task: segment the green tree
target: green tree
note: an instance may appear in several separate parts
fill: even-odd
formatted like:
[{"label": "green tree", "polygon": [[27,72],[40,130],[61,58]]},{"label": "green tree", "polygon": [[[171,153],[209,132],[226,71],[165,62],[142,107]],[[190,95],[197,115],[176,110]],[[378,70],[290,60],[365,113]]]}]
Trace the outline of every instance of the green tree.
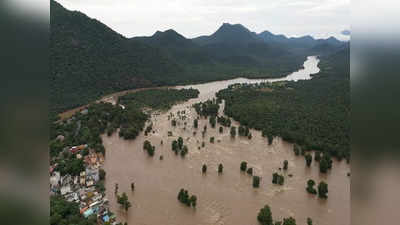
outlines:
[{"label": "green tree", "polygon": [[262,225],[273,225],[273,221],[272,214],[270,207],[267,205],[265,205],[259,212],[257,218],[258,222]]},{"label": "green tree", "polygon": [[233,136],[233,139],[236,135],[236,127],[232,126],[230,130],[230,134],[232,138]]},{"label": "green tree", "polygon": [[243,161],[242,161],[240,165],[240,170],[242,171],[246,171],[247,167],[247,162]]},{"label": "green tree", "polygon": [[216,117],[215,116],[211,116],[209,119],[209,121],[211,125],[212,128],[215,128],[216,124]]},{"label": "green tree", "polygon": [[197,204],[197,197],[194,195],[193,194],[190,198],[190,200],[189,200],[192,207],[195,208]]},{"label": "green tree", "polygon": [[180,137],[178,139],[178,148],[181,149],[183,148],[183,139],[184,138]]},{"label": "green tree", "polygon": [[210,137],[210,143],[214,143],[215,139],[215,137]]},{"label": "green tree", "polygon": [[320,151],[316,151],[314,156],[314,160],[317,162],[320,162],[321,158],[321,152]]},{"label": "green tree", "polygon": [[319,163],[319,168],[321,173],[326,173],[328,170],[330,166],[330,161],[328,160],[331,160],[326,157],[322,157],[322,158]]},{"label": "green tree", "polygon": [[198,127],[198,119],[195,119],[194,122],[193,126],[195,126],[193,127],[197,129]]},{"label": "green tree", "polygon": [[328,189],[328,184],[323,181],[321,181],[318,186],[318,196],[321,198],[327,198],[328,196],[327,197]]},{"label": "green tree", "polygon": [[312,194],[316,194],[317,192],[315,188],[314,189],[315,181],[311,179],[310,178],[307,182],[307,187],[306,189],[308,193]]},{"label": "green tree", "polygon": [[283,225],[296,225],[296,220],[294,218],[290,217],[288,218],[284,218],[283,221]]},{"label": "green tree", "polygon": [[128,197],[125,192],[122,195],[122,196],[117,195],[117,201],[125,210],[126,211],[131,207],[131,203],[129,202]]},{"label": "green tree", "polygon": [[181,157],[185,157],[188,152],[188,147],[185,145],[184,145],[180,153]]},{"label": "green tree", "polygon": [[309,168],[310,167],[312,162],[312,156],[310,154],[306,154],[305,156],[306,164]]},{"label": "green tree", "polygon": [[206,173],[207,169],[207,165],[205,164],[203,164],[202,169],[202,173]]},{"label": "green tree", "polygon": [[223,171],[223,165],[220,163],[218,167],[218,173],[222,173]]},{"label": "green tree", "polygon": [[286,170],[288,169],[288,160],[284,160],[283,165],[283,169]]},{"label": "green tree", "polygon": [[172,143],[172,149],[177,155],[179,148],[179,146],[177,141],[175,140],[173,140]]},{"label": "green tree", "polygon": [[219,127],[219,133],[223,133],[223,127],[221,127],[223,126]]},{"label": "green tree", "polygon": [[104,180],[106,175],[106,173],[104,169],[100,168],[99,171],[99,176],[100,180]]},{"label": "green tree", "polygon": [[253,168],[251,167],[247,169],[247,174],[252,175],[253,175]]},{"label": "green tree", "polygon": [[307,225],[313,225],[312,219],[308,217],[307,220]]},{"label": "green tree", "polygon": [[258,188],[260,184],[260,177],[258,176],[253,176],[253,186],[254,188]]},{"label": "green tree", "polygon": [[294,148],[293,149],[296,156],[299,156],[300,155],[301,147],[299,145],[295,144],[294,143]]}]

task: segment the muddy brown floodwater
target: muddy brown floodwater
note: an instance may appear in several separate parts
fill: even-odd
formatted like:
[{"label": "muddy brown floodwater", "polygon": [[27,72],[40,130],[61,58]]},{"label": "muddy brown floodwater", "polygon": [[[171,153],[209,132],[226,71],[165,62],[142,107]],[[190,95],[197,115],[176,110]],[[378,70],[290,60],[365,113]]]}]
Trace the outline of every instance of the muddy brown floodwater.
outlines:
[{"label": "muddy brown floodwater", "polygon": [[[225,128],[222,134],[218,133],[219,124],[213,129],[206,119],[200,119],[198,129],[193,128],[193,120],[198,116],[191,105],[214,97],[216,92],[233,83],[266,81],[264,80],[250,80],[239,78],[232,80],[185,86],[199,89],[200,93],[199,97],[174,106],[167,112],[151,115],[154,132],[146,136],[142,133],[135,140],[127,141],[119,138],[117,132],[110,137],[102,136],[106,151],[106,160],[104,166],[106,173],[106,193],[112,211],[116,213],[118,220],[133,225],[252,225],[258,224],[256,217],[259,210],[266,204],[270,205],[275,221],[290,216],[295,218],[298,224],[306,224],[306,218],[311,217],[316,225],[350,225],[350,180],[347,174],[350,169],[346,162],[334,161],[332,170],[327,174],[320,174],[318,164],[313,162],[310,168],[306,167],[304,157],[300,156],[296,157],[293,152],[293,144],[286,142],[279,138],[275,138],[271,146],[259,131],[251,130],[253,136],[252,140],[242,137],[230,138],[229,128]],[[329,184],[329,198],[323,201],[305,191],[307,179],[313,179],[318,183],[323,180]],[[310,74],[318,72],[318,59],[310,56],[305,63],[305,68],[286,77],[286,80],[310,79]],[[190,194],[195,194],[198,198],[196,209],[186,207],[177,200],[177,194],[181,188],[187,189]],[[133,206],[126,212],[117,204],[114,189],[115,182],[119,184],[119,193],[126,192]],[[180,136],[184,138],[184,142],[189,148],[189,152],[184,159],[171,150],[171,142]],[[253,188],[251,176],[239,171],[241,161],[248,161],[248,166],[253,167],[254,174],[260,176],[262,180],[259,188]],[[282,172],[286,178],[283,186],[272,184],[272,173],[278,172],[285,159],[289,161],[288,172]],[[186,120],[178,119],[177,127],[172,127],[167,115],[174,114],[177,119],[177,112],[185,110]],[[149,140],[156,148],[155,156],[150,158],[143,148],[144,140]],[[223,163],[224,169],[222,174],[217,173],[218,163]],[[201,134],[202,127],[207,124],[208,128],[204,139]],[[200,168],[207,163],[207,173],[203,175]],[[130,189],[131,181],[135,183],[134,193]],[[215,137],[215,144],[209,142],[210,137]],[[173,136],[168,137],[168,131],[172,131]],[[238,126],[238,122],[233,122],[233,126]],[[200,146],[204,140],[205,148]],[[158,159],[163,154],[163,160]]]}]

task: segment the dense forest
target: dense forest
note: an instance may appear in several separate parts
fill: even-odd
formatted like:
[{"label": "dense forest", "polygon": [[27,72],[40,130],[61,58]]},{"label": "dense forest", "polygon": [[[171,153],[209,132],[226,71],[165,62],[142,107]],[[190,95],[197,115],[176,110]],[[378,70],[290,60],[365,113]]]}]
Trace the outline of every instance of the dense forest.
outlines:
[{"label": "dense forest", "polygon": [[57,196],[50,196],[50,225],[68,225],[72,224],[81,225],[97,225],[97,217],[95,214],[87,219],[83,217],[80,213],[79,204],[74,202],[69,202],[61,197]]},{"label": "dense forest", "polygon": [[345,48],[335,53],[321,58],[320,64],[321,72],[315,75],[312,80],[293,82],[286,82],[255,84],[237,84],[221,91],[217,94],[218,98],[225,100],[225,113],[246,126],[260,130],[268,137],[279,136],[288,141],[296,143],[306,150],[317,150],[325,152],[340,159],[344,158],[349,159],[350,155],[349,147],[349,134],[350,130],[349,117],[350,110],[349,87],[349,48]]},{"label": "dense forest", "polygon": [[149,107],[153,109],[167,110],[171,108],[171,106],[179,102],[187,100],[191,98],[197,98],[199,93],[200,92],[196,89],[155,89],[153,90],[146,90],[127,94],[123,96],[119,97],[119,104],[134,103],[141,107]]},{"label": "dense forest", "polygon": [[[254,33],[239,24],[223,24],[214,34],[193,39],[188,39],[172,30],[157,32],[151,37],[126,38],[95,19],[90,18],[80,12],[67,10],[55,1],[51,0],[51,6],[50,21],[51,25],[50,42],[50,109],[53,114],[72,108],[86,104],[104,95],[123,90],[147,87],[194,83],[232,78],[240,76],[255,78],[262,77],[273,77],[282,76],[301,67],[307,55],[317,53],[311,48],[326,40],[308,40],[290,38],[287,42],[272,41]],[[338,42],[335,46],[344,43]],[[297,45],[287,44],[293,42]]]}]

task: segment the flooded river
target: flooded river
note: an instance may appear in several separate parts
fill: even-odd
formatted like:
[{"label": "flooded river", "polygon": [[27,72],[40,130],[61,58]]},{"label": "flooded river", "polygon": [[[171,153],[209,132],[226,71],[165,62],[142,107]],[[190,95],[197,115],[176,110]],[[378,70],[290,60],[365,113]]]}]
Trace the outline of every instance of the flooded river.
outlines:
[{"label": "flooded river", "polygon": [[[347,163],[334,161],[332,171],[324,175],[319,173],[318,164],[313,162],[310,168],[306,167],[304,157],[300,156],[296,157],[293,152],[293,145],[278,138],[274,139],[272,145],[268,145],[267,139],[262,137],[260,132],[251,129],[252,140],[242,137],[230,138],[229,128],[225,128],[222,134],[218,133],[219,124],[213,129],[206,119],[200,119],[198,129],[193,128],[193,121],[197,116],[192,104],[215,97],[215,93],[231,84],[267,81],[263,79],[253,80],[240,78],[231,80],[214,82],[196,85],[181,86],[175,88],[197,88],[200,92],[199,97],[177,105],[167,112],[152,115],[153,128],[155,132],[146,136],[142,133],[135,140],[127,141],[119,138],[117,132],[110,137],[102,136],[106,151],[106,160],[104,166],[106,173],[106,193],[112,211],[116,213],[118,220],[133,225],[257,225],[257,213],[266,203],[270,206],[275,220],[291,216],[295,218],[298,224],[306,224],[306,218],[311,217],[316,225],[350,225],[350,180],[346,174],[350,169]],[[269,81],[311,79],[310,75],[318,72],[318,58],[308,57],[303,69],[280,79],[269,79]],[[323,180],[329,184],[329,199],[322,200],[308,194],[305,190],[307,179],[313,179],[318,183]],[[181,188],[187,189],[190,194],[195,194],[198,199],[196,209],[190,208],[180,203],[176,198]],[[117,204],[114,189],[114,183],[119,183],[119,193],[126,192],[133,206],[126,212]],[[254,174],[262,178],[259,189],[252,188],[252,177],[239,171],[240,161],[248,161],[248,166],[253,167]],[[185,145],[189,146],[189,152],[184,159],[171,150],[171,142],[179,137],[183,137]],[[285,159],[289,161],[288,172],[283,172],[286,183],[282,186],[272,184],[272,173],[278,172]],[[178,120],[177,127],[172,127],[168,115],[185,110],[186,120]],[[155,157],[149,157],[143,149],[144,140],[149,140],[156,148]],[[224,169],[222,174],[217,173],[218,163],[223,163]],[[208,128],[204,138],[201,136],[202,127],[207,124]],[[206,174],[201,173],[202,164],[207,164],[208,169]],[[135,181],[135,192],[130,191],[130,183]],[[215,143],[210,143],[210,137],[215,137]],[[173,136],[168,137],[168,131],[172,131]],[[233,122],[233,126],[238,126],[238,122]],[[200,146],[204,140],[205,147]],[[163,161],[158,158],[163,155]]]}]

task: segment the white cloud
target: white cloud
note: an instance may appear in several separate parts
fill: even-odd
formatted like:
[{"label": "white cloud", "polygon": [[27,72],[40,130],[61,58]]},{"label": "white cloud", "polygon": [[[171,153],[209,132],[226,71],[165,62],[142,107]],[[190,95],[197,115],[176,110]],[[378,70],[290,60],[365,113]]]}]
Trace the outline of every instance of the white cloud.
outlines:
[{"label": "white cloud", "polygon": [[99,20],[125,36],[129,37],[136,36],[151,35],[158,30],[164,30],[172,28],[189,38],[214,32],[223,22],[240,23],[247,27],[252,31],[259,32],[266,30],[276,33],[282,33],[288,35],[305,35],[310,34],[321,38],[329,34],[334,35],[349,27],[350,19],[349,0],[276,0],[272,1],[258,0],[183,0],[139,0],[59,0],[59,2],[69,9],[82,11],[89,16]]}]

